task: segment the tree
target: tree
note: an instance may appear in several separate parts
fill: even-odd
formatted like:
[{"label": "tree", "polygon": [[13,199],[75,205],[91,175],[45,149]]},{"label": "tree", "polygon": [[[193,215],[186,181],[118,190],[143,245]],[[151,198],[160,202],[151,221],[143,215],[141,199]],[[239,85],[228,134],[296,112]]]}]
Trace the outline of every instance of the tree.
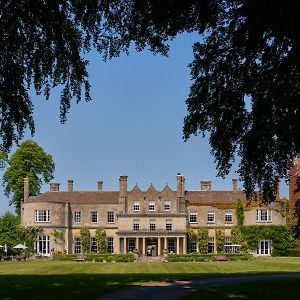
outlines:
[{"label": "tree", "polygon": [[107,250],[106,233],[105,229],[103,228],[97,228],[96,231],[96,240],[97,248],[98,252],[103,253],[105,253]]},{"label": "tree", "polygon": [[89,229],[86,227],[82,227],[80,230],[81,242],[81,246],[83,253],[87,253],[90,252],[91,247],[90,246],[91,238]]},{"label": "tree", "polygon": [[[34,134],[33,107],[28,91],[32,84],[38,95],[44,93],[48,99],[51,87],[62,85],[61,102],[61,119],[64,123],[73,96],[80,102],[83,85],[86,91],[85,100],[90,100],[86,66],[87,62],[81,55],[95,46],[105,60],[116,57],[123,51],[128,52],[132,44],[139,52],[148,47],[153,53],[168,54],[168,41],[183,32],[199,32],[199,41],[194,46],[194,59],[190,66],[193,83],[186,101],[188,113],[185,118],[183,132],[185,141],[195,134],[209,135],[210,144],[217,163],[218,175],[225,176],[229,171],[237,155],[241,158],[238,171],[249,199],[261,198],[266,202],[274,201],[277,180],[288,177],[288,169],[295,154],[300,152],[300,124],[299,120],[300,74],[300,8],[297,0],[292,0],[287,3],[255,0],[164,0],[64,1],[35,1],[33,5],[23,0],[1,3],[0,41],[3,46],[0,52],[1,75],[0,88],[0,132],[2,149],[9,149],[13,142],[21,138],[27,125]],[[253,192],[258,188],[261,194]]]},{"label": "tree", "polygon": [[235,207],[235,212],[237,220],[237,226],[239,227],[244,225],[244,208],[242,203],[240,199],[239,198],[236,200]]},{"label": "tree", "polygon": [[37,235],[43,230],[40,228],[29,226],[24,226],[20,225],[20,218],[17,216],[9,212],[0,217],[0,244],[2,245],[7,244],[8,255],[15,255],[19,253],[19,249],[14,249],[13,247],[20,243],[24,244],[25,243],[27,247],[26,252],[28,253],[32,252],[34,247],[34,242],[36,241]]},{"label": "tree", "polygon": [[10,205],[14,205],[17,213],[20,214],[20,204],[23,198],[23,179],[28,176],[29,180],[29,195],[32,196],[37,195],[40,191],[43,182],[48,183],[53,178],[53,174],[55,167],[54,163],[50,154],[48,154],[36,143],[30,140],[29,140],[22,143],[17,149],[13,155],[9,158],[8,163],[9,165],[3,176],[3,183],[5,195],[9,197],[12,192],[13,196],[10,201]]},{"label": "tree", "polygon": [[216,245],[216,249],[217,253],[221,253],[223,251],[225,240],[225,231],[226,230],[218,228],[220,229],[215,229]]}]

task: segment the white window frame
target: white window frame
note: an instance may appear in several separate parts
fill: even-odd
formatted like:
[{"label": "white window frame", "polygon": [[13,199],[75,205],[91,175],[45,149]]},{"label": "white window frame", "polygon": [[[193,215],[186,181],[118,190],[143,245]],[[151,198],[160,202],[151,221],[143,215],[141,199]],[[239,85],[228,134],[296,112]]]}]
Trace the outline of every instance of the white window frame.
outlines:
[{"label": "white window frame", "polygon": [[172,223],[172,219],[166,219],[166,231],[172,231],[173,229]]},{"label": "white window frame", "polygon": [[74,253],[82,253],[82,248],[81,241],[80,237],[75,237],[74,240]]},{"label": "white window frame", "polygon": [[149,211],[155,211],[155,200],[150,200],[148,204],[148,207]]},{"label": "white window frame", "polygon": [[[270,240],[260,240],[258,243],[257,254],[261,256],[269,256],[271,255],[272,247],[272,241]],[[267,247],[264,246],[268,245],[267,246]]]},{"label": "white window frame", "polygon": [[112,211],[107,211],[107,222],[108,224],[112,224],[115,223],[115,219],[114,212]]},{"label": "white window frame", "polygon": [[210,210],[207,214],[207,223],[210,224],[216,223],[215,222],[215,212],[211,211]]},{"label": "white window frame", "polygon": [[197,253],[198,248],[197,241],[198,240],[190,239],[189,242],[189,253]]},{"label": "white window frame", "polygon": [[[224,216],[224,220],[225,224],[232,224],[233,222],[233,215],[232,211],[226,211]],[[226,217],[228,217],[231,216],[231,222],[230,220],[226,220]]]},{"label": "white window frame", "polygon": [[140,221],[138,220],[133,220],[133,231],[140,231]]},{"label": "white window frame", "polygon": [[156,220],[152,219],[150,219],[149,224],[149,230],[152,231],[156,231]]},{"label": "white window frame", "polygon": [[171,209],[171,201],[167,200],[165,201],[164,202],[164,211],[170,211]]},{"label": "white window frame", "polygon": [[41,236],[38,236],[36,242],[35,247],[37,255],[42,256],[50,256],[50,236],[43,235],[39,235]]},{"label": "white window frame", "polygon": [[90,243],[91,247],[90,251],[92,252],[96,252],[97,254],[97,249],[98,251],[97,246],[96,237],[91,237],[91,239]]},{"label": "white window frame", "polygon": [[[256,222],[261,223],[265,223],[270,222],[268,223],[272,222],[272,210],[270,209],[257,209],[256,212]],[[262,217],[263,217],[266,216],[266,219],[262,219]]]},{"label": "white window frame", "polygon": [[49,223],[50,221],[50,210],[35,210],[35,222],[38,223]]},{"label": "white window frame", "polygon": [[214,237],[208,237],[208,253],[215,253],[216,247],[215,242],[216,242]]},{"label": "white window frame", "polygon": [[114,253],[114,238],[112,237],[107,237],[106,243],[107,241],[107,253]]},{"label": "white window frame", "polygon": [[82,215],[81,211],[74,211],[73,218],[73,222],[76,223],[81,223],[82,221]]},{"label": "white window frame", "polygon": [[[93,224],[97,224],[98,222],[98,211],[90,211],[90,223]],[[93,221],[93,217],[91,216],[96,215],[96,221]]]},{"label": "white window frame", "polygon": [[140,201],[139,200],[135,200],[133,203],[133,211],[137,212],[140,211]]},{"label": "white window frame", "polygon": [[[189,215],[189,223],[192,224],[197,224],[198,223],[197,212],[190,212]],[[193,218],[195,217],[195,221],[191,219]]]}]

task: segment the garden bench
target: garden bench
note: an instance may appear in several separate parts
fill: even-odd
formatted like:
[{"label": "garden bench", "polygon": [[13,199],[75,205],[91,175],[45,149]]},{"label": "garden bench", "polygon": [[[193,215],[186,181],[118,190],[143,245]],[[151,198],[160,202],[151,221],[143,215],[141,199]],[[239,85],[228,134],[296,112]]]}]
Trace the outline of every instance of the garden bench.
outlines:
[{"label": "garden bench", "polygon": [[81,262],[83,261],[86,261],[87,259],[87,257],[85,256],[78,256],[73,260]]},{"label": "garden bench", "polygon": [[216,261],[227,261],[227,257],[223,255],[217,255],[219,256],[215,256]]}]

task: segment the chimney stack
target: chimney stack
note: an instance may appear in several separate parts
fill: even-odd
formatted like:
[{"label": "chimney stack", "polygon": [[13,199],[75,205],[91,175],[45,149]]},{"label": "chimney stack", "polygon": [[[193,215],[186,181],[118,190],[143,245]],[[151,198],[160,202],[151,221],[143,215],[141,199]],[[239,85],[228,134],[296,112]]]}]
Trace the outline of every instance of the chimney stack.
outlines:
[{"label": "chimney stack", "polygon": [[51,183],[50,184],[50,191],[54,192],[55,191],[59,191],[59,188],[60,184],[58,183],[53,182]]},{"label": "chimney stack", "polygon": [[29,198],[29,179],[30,178],[26,177],[24,179],[24,202],[27,202]]},{"label": "chimney stack", "polygon": [[178,173],[176,177],[177,185],[177,197],[184,197],[185,189],[185,180],[184,176],[179,173]]},{"label": "chimney stack", "polygon": [[119,181],[120,197],[126,197],[127,195],[127,180],[128,176],[122,175],[121,177],[120,175]]},{"label": "chimney stack", "polygon": [[201,191],[209,191],[211,190],[212,182],[208,180],[202,180],[201,182],[200,180],[200,185]]},{"label": "chimney stack", "polygon": [[235,179],[232,179],[233,188],[233,192],[237,192],[238,190],[238,179],[234,178]]},{"label": "chimney stack", "polygon": [[72,192],[73,190],[73,180],[70,180],[69,178],[68,183],[68,192]]},{"label": "chimney stack", "polygon": [[103,181],[99,180],[98,182],[97,180],[98,187],[98,191],[103,191]]}]

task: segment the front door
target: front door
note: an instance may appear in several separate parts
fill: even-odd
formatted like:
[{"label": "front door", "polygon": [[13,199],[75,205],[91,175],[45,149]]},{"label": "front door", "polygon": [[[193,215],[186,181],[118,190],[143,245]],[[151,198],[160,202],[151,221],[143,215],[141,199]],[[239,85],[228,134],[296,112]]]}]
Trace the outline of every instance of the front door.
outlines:
[{"label": "front door", "polygon": [[271,249],[270,251],[271,247],[271,242],[268,240],[263,240],[259,241],[259,242],[257,254],[262,255],[270,255]]},{"label": "front door", "polygon": [[147,245],[146,249],[147,247],[146,255],[149,256],[157,256],[157,239],[151,238],[149,239],[147,239]]}]

